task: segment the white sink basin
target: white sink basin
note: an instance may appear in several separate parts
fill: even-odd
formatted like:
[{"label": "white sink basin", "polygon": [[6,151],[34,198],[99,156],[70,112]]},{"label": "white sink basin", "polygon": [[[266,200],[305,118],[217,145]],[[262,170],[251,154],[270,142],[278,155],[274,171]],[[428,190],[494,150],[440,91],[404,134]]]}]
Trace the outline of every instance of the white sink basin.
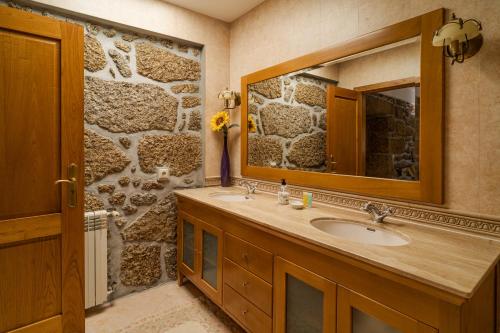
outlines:
[{"label": "white sink basin", "polygon": [[214,192],[216,193],[211,193],[210,196],[218,200],[219,200],[227,202],[242,202],[246,201],[253,200],[249,195],[238,193],[218,192]]},{"label": "white sink basin", "polygon": [[311,221],[311,225],[316,228],[333,236],[344,239],[361,243],[386,246],[400,246],[408,244],[409,240],[404,236],[398,233],[375,226],[358,223],[354,221],[331,218],[319,218]]}]

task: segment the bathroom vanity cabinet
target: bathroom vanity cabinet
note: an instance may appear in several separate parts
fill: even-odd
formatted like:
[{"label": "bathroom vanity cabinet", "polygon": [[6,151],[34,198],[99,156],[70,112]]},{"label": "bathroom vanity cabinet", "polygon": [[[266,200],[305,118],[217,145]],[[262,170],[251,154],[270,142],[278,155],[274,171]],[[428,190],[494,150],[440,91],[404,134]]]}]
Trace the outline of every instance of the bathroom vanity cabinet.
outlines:
[{"label": "bathroom vanity cabinet", "polygon": [[178,191],[179,214],[178,227],[178,275],[180,285],[187,278],[246,330],[255,333],[277,332],[384,333],[495,333],[495,291],[496,271],[492,268],[470,297],[457,294],[414,279],[389,269],[385,269],[348,255],[264,226],[242,216],[242,211],[231,213],[199,200]]}]

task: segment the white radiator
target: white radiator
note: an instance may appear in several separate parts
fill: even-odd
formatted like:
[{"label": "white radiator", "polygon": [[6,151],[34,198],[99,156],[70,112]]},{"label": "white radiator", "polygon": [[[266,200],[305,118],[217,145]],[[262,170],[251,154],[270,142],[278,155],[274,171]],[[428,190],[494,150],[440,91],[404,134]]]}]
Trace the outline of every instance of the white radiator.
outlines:
[{"label": "white radiator", "polygon": [[84,224],[85,238],[85,309],[90,308],[103,303],[107,301],[107,217],[111,214],[115,215],[117,212],[108,212],[104,210],[85,212]]}]

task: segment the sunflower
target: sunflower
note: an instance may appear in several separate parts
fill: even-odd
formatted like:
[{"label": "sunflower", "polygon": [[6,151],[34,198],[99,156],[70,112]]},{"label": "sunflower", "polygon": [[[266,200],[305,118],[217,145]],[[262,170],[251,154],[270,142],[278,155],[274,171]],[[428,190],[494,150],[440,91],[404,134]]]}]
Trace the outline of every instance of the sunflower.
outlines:
[{"label": "sunflower", "polygon": [[251,116],[248,116],[248,132],[251,133],[255,133],[257,129],[256,124],[254,120]]},{"label": "sunflower", "polygon": [[211,122],[210,123],[212,131],[216,132],[220,132],[229,122],[229,116],[227,112],[225,111],[220,111],[211,118]]}]

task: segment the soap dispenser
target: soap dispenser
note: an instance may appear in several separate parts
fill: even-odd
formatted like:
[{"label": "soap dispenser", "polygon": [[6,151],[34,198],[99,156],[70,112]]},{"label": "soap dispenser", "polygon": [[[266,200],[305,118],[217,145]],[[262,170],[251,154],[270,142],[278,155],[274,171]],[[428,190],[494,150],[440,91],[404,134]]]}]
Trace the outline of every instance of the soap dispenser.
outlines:
[{"label": "soap dispenser", "polygon": [[278,200],[279,204],[284,205],[288,205],[289,203],[289,194],[287,191],[287,187],[286,180],[284,179],[281,180],[281,185],[280,190],[278,193]]}]

